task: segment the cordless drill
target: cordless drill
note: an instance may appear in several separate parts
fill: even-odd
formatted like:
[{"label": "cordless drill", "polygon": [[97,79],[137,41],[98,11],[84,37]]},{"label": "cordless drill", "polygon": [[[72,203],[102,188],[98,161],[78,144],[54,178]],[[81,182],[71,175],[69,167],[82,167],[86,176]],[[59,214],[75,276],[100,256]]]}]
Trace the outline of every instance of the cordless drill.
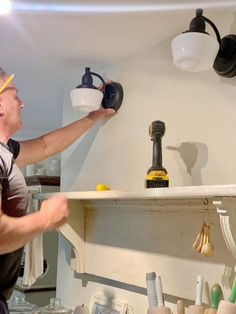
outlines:
[{"label": "cordless drill", "polygon": [[169,185],[169,178],[167,174],[167,170],[162,166],[162,138],[165,133],[165,123],[161,121],[157,120],[158,121],[153,121],[151,125],[149,127],[149,134],[153,143],[153,148],[152,167],[147,171],[146,182],[146,188],[168,187]]}]

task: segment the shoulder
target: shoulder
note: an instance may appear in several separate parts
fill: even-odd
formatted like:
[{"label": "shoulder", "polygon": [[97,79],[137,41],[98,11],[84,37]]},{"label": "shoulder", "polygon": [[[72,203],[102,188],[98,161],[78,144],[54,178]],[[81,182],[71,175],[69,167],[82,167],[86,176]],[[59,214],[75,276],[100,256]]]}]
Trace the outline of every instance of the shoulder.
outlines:
[{"label": "shoulder", "polygon": [[10,149],[8,145],[5,145],[1,143],[0,146],[0,176],[3,177],[7,177],[11,172],[14,161],[13,154]]},{"label": "shoulder", "polygon": [[7,144],[8,144],[9,149],[13,155],[13,156],[15,160],[18,156],[20,151],[20,144],[19,142],[12,139],[10,139]]}]

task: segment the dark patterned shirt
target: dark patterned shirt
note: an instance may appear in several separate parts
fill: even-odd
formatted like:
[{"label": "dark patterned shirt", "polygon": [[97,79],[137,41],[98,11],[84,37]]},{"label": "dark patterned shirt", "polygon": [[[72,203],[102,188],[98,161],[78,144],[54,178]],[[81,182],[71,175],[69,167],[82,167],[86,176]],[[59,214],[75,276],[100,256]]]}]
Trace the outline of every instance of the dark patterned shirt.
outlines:
[{"label": "dark patterned shirt", "polygon": [[[12,217],[20,217],[25,216],[28,202],[28,191],[23,174],[14,161],[19,152],[20,146],[18,142],[11,140],[9,140],[7,145],[0,143],[0,185],[2,208],[3,213]],[[23,247],[13,252],[1,255],[0,256],[0,294],[8,299],[11,295],[15,284],[17,280],[20,268],[23,249]]]}]

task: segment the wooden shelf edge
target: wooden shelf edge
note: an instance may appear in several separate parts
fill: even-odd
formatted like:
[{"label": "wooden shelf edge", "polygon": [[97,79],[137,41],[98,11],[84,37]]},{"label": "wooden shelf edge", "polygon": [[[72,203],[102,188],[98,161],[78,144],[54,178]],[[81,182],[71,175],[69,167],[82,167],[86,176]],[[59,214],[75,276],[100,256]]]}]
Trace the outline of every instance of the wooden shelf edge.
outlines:
[{"label": "wooden shelf edge", "polygon": [[197,198],[205,198],[228,197],[236,197],[236,185],[210,185],[206,186],[192,186],[180,187],[158,188],[146,189],[133,191],[117,190],[104,191],[100,192],[94,191],[82,191],[78,192],[74,191],[73,192],[45,193],[38,195],[38,199],[45,199],[52,195],[58,194],[64,195],[69,199],[89,200],[96,199],[105,199],[109,200],[120,199],[159,199],[174,199]]}]

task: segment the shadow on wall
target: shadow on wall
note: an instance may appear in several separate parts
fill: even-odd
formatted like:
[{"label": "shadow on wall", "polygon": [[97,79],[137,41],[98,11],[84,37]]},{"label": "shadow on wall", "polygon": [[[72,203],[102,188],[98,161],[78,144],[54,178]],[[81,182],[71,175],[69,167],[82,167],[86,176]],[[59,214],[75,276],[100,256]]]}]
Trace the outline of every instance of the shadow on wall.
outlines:
[{"label": "shadow on wall", "polygon": [[236,34],[236,10],[235,10],[232,20],[233,20],[230,28],[230,34]]},{"label": "shadow on wall", "polygon": [[[75,273],[75,278],[82,280],[82,286],[86,288],[89,282],[93,282],[108,286],[117,288],[125,290],[131,292],[147,296],[147,289],[136,285],[129,284],[107,278],[101,277],[94,275],[85,273],[81,274]],[[165,301],[170,303],[176,304],[179,299],[181,299],[184,301],[185,307],[195,304],[194,300],[187,299],[182,296],[169,294],[164,292],[163,296]],[[228,269],[228,278],[226,286],[222,278],[222,286],[231,289],[235,276],[235,272],[233,267]],[[110,290],[105,290],[104,293],[107,299],[107,306],[111,308],[113,304],[116,297]],[[205,280],[204,284],[205,294],[207,294],[206,299],[210,304],[210,292],[211,286],[209,282]]]},{"label": "shadow on wall", "polygon": [[[201,173],[202,169],[206,166],[208,159],[208,148],[205,144],[196,142],[184,142],[178,147],[171,146],[167,146],[167,149],[174,151],[176,151],[186,167],[186,172],[182,172],[182,167],[179,163],[179,157],[177,161],[179,165],[180,169],[180,173],[182,174],[183,178],[183,185],[189,185],[189,182],[190,184],[195,186],[200,185],[202,185],[202,177]],[[191,182],[190,182],[189,181],[189,175],[191,178]]]},{"label": "shadow on wall", "polygon": [[[213,257],[205,257],[195,251],[192,247],[193,243],[202,223],[204,214],[185,211],[176,213],[164,209],[163,212],[155,211],[143,211],[131,209],[128,206],[122,210],[103,209],[95,210],[87,208],[86,213],[87,222],[86,227],[87,231],[86,240],[89,245],[92,243],[98,245],[101,250],[100,256],[95,255],[89,257],[89,265],[99,262],[98,273],[109,264],[116,266],[110,269],[126,269],[134,275],[134,269],[141,269],[139,265],[144,262],[142,270],[144,277],[149,267],[153,270],[153,260],[150,254],[154,254],[162,259],[162,256],[169,256],[165,261],[165,266],[161,265],[160,261],[157,261],[157,269],[165,277],[167,272],[173,267],[178,267],[179,271],[184,270],[184,263],[177,265],[172,257],[177,256],[179,261],[189,260],[194,263],[199,262],[204,264],[211,263],[213,267],[212,270],[215,274],[214,264],[219,265],[224,265],[224,270],[216,270],[221,279],[219,283],[225,288],[231,287],[235,276],[235,260],[230,256],[223,239],[220,229],[218,214],[211,212],[212,240],[215,249],[215,253]],[[74,273],[75,278],[82,280],[83,287],[87,286],[88,282],[94,282],[141,294],[146,295],[146,288],[136,285],[128,284],[124,279],[124,274],[119,278],[124,280],[123,282],[87,273],[82,274]],[[172,303],[176,303],[179,297],[179,295],[165,294],[165,300]],[[91,227],[92,217],[94,217],[94,223],[98,223],[98,228]],[[104,249],[106,246],[113,247],[112,252],[107,253]],[[139,261],[140,256],[136,252],[146,252]],[[186,305],[193,304],[191,300],[185,300]],[[117,254],[119,248],[124,248],[124,250]],[[150,264],[145,262],[150,256]],[[105,265],[100,268],[102,259]],[[108,264],[105,261],[109,258]],[[93,234],[91,228],[95,231]],[[207,276],[205,283],[207,283]]]},{"label": "shadow on wall", "polygon": [[[91,274],[86,274],[88,273],[81,274],[75,273],[75,278],[82,280],[82,286],[86,288],[89,282],[99,283],[100,284],[112,287],[143,295],[147,296],[147,289],[143,287],[125,283],[107,278],[101,277]],[[182,299],[184,302],[185,306],[193,305],[194,301],[187,299],[183,298],[183,296],[173,295],[165,293],[163,294],[165,302],[177,303],[178,299]],[[116,298],[115,294],[112,293],[111,290],[105,290],[104,293],[107,298],[107,306],[113,307],[112,306]]]},{"label": "shadow on wall", "polygon": [[[109,119],[109,118],[105,120],[98,123],[86,134],[85,134],[83,138],[79,143],[77,147],[70,156],[67,160],[66,164],[62,167],[67,169],[71,169],[71,170],[70,174],[65,177],[69,178],[69,182],[66,183],[67,188],[68,190],[68,188],[72,190],[74,189],[76,180],[77,180],[84,163],[89,153],[89,151],[99,131],[99,128],[103,126]],[[73,165],[71,164],[76,165],[76,169],[71,167],[66,165]]]}]

